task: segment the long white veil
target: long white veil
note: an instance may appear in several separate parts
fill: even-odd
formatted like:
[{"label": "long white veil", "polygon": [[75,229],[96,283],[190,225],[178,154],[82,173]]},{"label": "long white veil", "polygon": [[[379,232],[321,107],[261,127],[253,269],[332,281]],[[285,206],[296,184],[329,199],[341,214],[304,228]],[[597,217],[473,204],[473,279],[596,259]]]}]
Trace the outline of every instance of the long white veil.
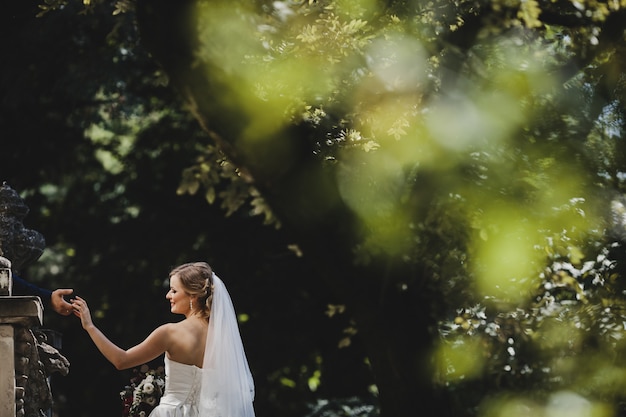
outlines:
[{"label": "long white veil", "polygon": [[200,417],[255,417],[253,402],[255,393],[253,380],[244,349],[233,304],[229,294],[223,282],[213,272],[213,296],[203,364],[203,375],[200,402],[199,407]]}]

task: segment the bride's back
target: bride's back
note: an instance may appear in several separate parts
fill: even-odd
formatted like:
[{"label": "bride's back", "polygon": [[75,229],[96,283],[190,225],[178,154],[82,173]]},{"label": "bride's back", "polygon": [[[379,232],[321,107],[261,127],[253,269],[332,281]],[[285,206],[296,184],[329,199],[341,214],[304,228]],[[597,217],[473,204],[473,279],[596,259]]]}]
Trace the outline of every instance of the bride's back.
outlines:
[{"label": "bride's back", "polygon": [[168,327],[170,346],[167,352],[168,357],[177,362],[190,365],[194,365],[201,368],[203,365],[203,359],[208,328],[208,324],[207,320],[201,318],[191,317],[177,323],[171,323]]}]

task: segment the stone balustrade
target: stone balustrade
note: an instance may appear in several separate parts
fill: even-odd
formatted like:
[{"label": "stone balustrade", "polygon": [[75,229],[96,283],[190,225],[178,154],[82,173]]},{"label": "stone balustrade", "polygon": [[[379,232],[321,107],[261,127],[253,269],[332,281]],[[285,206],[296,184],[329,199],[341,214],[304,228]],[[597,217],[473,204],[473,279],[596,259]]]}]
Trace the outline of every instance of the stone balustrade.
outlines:
[{"label": "stone balustrade", "polygon": [[23,296],[1,296],[0,301],[0,356],[2,363],[0,370],[0,417],[22,417],[26,415],[25,408],[25,394],[29,376],[30,362],[33,349],[37,350],[35,341],[30,336],[32,328],[43,324],[43,306],[39,297]]},{"label": "stone balustrade", "polygon": [[66,375],[69,371],[69,362],[60,354],[56,348],[48,344],[48,331],[40,328],[43,322],[43,306],[39,297],[29,296],[0,296],[0,417],[38,417],[49,414],[53,403],[52,392],[49,382],[51,373]]},{"label": "stone balustrade", "polygon": [[5,183],[0,186],[0,417],[39,417],[49,415],[53,402],[49,381],[51,373],[59,373],[66,376],[69,371],[69,362],[56,348],[48,344],[47,332],[39,327],[43,324],[43,302],[38,296],[17,296],[12,293],[12,271],[38,259],[45,248],[45,239],[37,232],[23,227],[22,220],[29,210],[17,193]]}]

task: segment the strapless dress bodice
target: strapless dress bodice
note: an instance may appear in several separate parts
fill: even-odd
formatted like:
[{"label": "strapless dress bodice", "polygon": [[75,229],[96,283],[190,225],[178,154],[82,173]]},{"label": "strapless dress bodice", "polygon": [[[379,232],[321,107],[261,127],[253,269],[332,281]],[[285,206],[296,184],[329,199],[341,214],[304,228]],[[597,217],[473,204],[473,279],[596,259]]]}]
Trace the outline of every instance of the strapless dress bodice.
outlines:
[{"label": "strapless dress bodice", "polygon": [[165,391],[158,406],[151,412],[150,417],[194,417],[198,416],[198,404],[202,380],[202,369],[194,365],[190,365],[177,362],[170,359],[166,355],[164,360],[165,370]]}]

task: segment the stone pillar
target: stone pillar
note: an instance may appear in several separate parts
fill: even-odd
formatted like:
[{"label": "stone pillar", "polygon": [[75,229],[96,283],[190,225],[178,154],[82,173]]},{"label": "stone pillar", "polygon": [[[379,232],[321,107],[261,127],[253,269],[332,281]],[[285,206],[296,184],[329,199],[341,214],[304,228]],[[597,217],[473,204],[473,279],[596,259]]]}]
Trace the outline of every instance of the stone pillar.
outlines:
[{"label": "stone pillar", "polygon": [[[28,364],[16,363],[15,342],[15,328],[20,326],[28,328],[43,325],[43,306],[39,297],[27,296],[0,296],[0,359],[2,363],[0,374],[0,417],[16,417],[16,411],[21,400],[23,411],[24,387],[16,387],[16,368],[19,369]],[[18,361],[23,360],[18,356]]]},{"label": "stone pillar", "polygon": [[46,337],[39,328],[43,323],[43,304],[40,298],[35,296],[14,296],[12,290],[12,275],[26,265],[38,259],[45,249],[45,240],[40,233],[25,228],[21,221],[30,212],[19,195],[4,182],[0,188],[0,417],[9,417],[40,416],[52,406],[52,396],[48,379],[51,372],[58,372],[65,376],[69,371],[69,362],[54,348],[48,345]]},{"label": "stone pillar", "polygon": [[15,403],[16,398],[15,387],[14,351],[14,330],[12,325],[8,324],[0,324],[0,357],[7,358],[2,364],[2,370],[0,373],[0,417],[15,417],[16,406]]}]

